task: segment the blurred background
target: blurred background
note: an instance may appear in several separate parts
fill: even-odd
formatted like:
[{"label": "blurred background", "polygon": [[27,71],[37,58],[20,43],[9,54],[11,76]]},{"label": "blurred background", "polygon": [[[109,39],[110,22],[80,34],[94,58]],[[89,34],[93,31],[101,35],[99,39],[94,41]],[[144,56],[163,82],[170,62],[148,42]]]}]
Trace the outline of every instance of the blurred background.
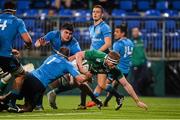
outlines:
[{"label": "blurred background", "polygon": [[[143,41],[145,51],[147,56],[146,72],[147,73],[143,75],[147,78],[142,81],[135,81],[133,78],[133,73],[130,73],[129,78],[133,85],[137,84],[140,88],[135,90],[139,95],[148,96],[180,96],[180,0],[14,0],[17,6],[17,11],[16,15],[23,19],[30,34],[33,40],[34,44],[36,40],[52,30],[59,29],[61,24],[68,21],[74,23],[75,29],[74,36],[79,42],[82,50],[89,49],[91,42],[89,35],[88,27],[92,24],[91,12],[93,5],[99,4],[103,6],[106,12],[105,15],[104,20],[109,24],[113,31],[116,25],[120,25],[122,23],[126,23],[128,26],[128,35],[131,39],[131,32],[132,28],[137,27],[140,29],[140,35]],[[27,50],[23,48],[23,42],[18,35],[14,47],[15,48],[22,51],[22,55],[21,60],[23,64],[32,63],[37,67],[41,64],[45,57],[50,55],[51,47],[34,48]],[[6,0],[0,0],[0,7],[2,11],[3,5]],[[76,94],[76,91],[68,93],[71,94]],[[142,73],[136,73],[139,74],[144,74]]]}]

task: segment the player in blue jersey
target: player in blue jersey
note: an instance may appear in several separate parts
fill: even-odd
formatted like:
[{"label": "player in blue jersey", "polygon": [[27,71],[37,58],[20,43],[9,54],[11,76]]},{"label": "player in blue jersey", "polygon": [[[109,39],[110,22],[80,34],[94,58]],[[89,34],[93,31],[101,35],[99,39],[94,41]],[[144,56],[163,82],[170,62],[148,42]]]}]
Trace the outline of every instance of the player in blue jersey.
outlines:
[{"label": "player in blue jersey", "polygon": [[18,95],[19,94],[20,86],[15,83],[21,84],[23,83],[24,71],[21,65],[17,59],[13,56],[13,53],[15,53],[12,48],[12,46],[17,35],[20,34],[25,43],[25,46],[29,48],[31,47],[32,41],[30,36],[27,31],[24,23],[22,19],[16,17],[15,15],[16,11],[15,4],[12,2],[6,2],[4,5],[4,9],[2,14],[0,14],[0,80],[0,91],[3,91],[12,75],[14,75],[16,78],[13,84],[13,91],[15,95]]},{"label": "player in blue jersey", "polygon": [[78,42],[74,36],[73,38],[73,35],[74,29],[72,24],[70,23],[65,23],[61,26],[61,30],[56,30],[48,32],[44,37],[42,37],[36,41],[35,46],[37,47],[44,46],[48,44],[50,44],[52,48],[52,54],[56,53],[54,51],[54,50],[58,50],[62,47],[66,47],[70,49],[70,55],[69,60],[71,61],[76,58],[75,57],[74,55],[78,52],[82,50],[81,49]]},{"label": "player in blue jersey", "polygon": [[[51,45],[52,49],[52,54],[56,53],[53,51],[55,50],[59,50],[60,47],[65,47],[69,48],[70,52],[70,57],[68,59],[71,61],[76,58],[74,56],[77,52],[81,51],[81,49],[77,40],[73,36],[74,28],[72,24],[70,23],[64,23],[61,27],[61,29],[60,30],[56,30],[48,32],[47,34],[36,41],[35,46],[38,47],[45,46],[49,44]],[[38,104],[36,108],[38,110],[43,110],[42,101],[44,99],[41,99]],[[61,91],[57,88],[55,90],[56,95],[57,94]],[[59,84],[54,82],[53,84]]]},{"label": "player in blue jersey", "polygon": [[108,24],[105,23],[105,21],[103,21],[104,11],[103,7],[99,5],[97,5],[93,7],[92,17],[94,22],[94,24],[93,25],[89,27],[90,36],[91,40],[91,44],[90,49],[94,49],[102,51],[106,53],[108,53],[108,51],[111,46],[112,41],[111,38],[111,29]]},{"label": "player in blue jersey", "polygon": [[[24,82],[22,87],[21,94],[24,98],[25,96],[25,103],[23,106],[15,107],[18,109],[14,109],[14,112],[30,112],[33,110],[39,99],[43,94],[47,86],[58,78],[68,73],[70,73],[75,79],[76,85],[77,83],[79,87],[82,91],[84,86],[83,82],[86,80],[86,77],[80,74],[77,70],[72,64],[71,62],[68,62],[69,49],[67,48],[62,47],[58,53],[50,56],[46,59],[40,67],[30,73],[26,74]],[[13,98],[10,98],[11,94],[12,93],[9,93],[3,96],[0,96],[0,101],[1,101],[5,102],[10,100]],[[100,105],[97,107],[101,107],[101,102],[93,96],[93,92],[91,95],[88,93],[87,94],[91,96],[92,100],[98,104]]]},{"label": "player in blue jersey", "polygon": [[[108,53],[112,43],[111,34],[111,29],[108,24],[103,21],[104,14],[104,10],[102,6],[100,5],[95,5],[93,8],[92,15],[92,19],[93,17],[94,24],[89,27],[89,28],[91,43],[90,49],[93,50],[91,49],[99,50],[103,52]],[[100,87],[101,88],[105,89],[105,85],[102,83],[105,83],[105,81],[103,81],[100,79],[98,79],[98,84],[94,92],[94,93],[97,97],[99,96],[98,92],[100,91]],[[79,106],[80,108],[84,108],[86,101],[85,97],[86,98],[84,93],[82,93],[81,96],[81,104]],[[97,74],[98,78],[101,78],[105,76],[102,74]]]},{"label": "player in blue jersey", "polygon": [[[127,38],[127,28],[126,24],[121,24],[120,26],[116,26],[114,34],[115,41],[116,40],[113,45],[113,51],[115,51],[119,53],[121,57],[118,66],[121,71],[124,75],[126,77],[127,77],[130,70],[130,68],[132,64],[132,59],[131,61],[133,49],[134,46],[132,41],[131,40]],[[108,94],[104,102],[104,106],[108,106],[108,102],[112,97],[113,95],[108,93]],[[114,81],[113,82],[113,87],[117,89],[118,85],[118,82]],[[123,105],[119,106],[118,106],[116,110],[117,110]]]}]

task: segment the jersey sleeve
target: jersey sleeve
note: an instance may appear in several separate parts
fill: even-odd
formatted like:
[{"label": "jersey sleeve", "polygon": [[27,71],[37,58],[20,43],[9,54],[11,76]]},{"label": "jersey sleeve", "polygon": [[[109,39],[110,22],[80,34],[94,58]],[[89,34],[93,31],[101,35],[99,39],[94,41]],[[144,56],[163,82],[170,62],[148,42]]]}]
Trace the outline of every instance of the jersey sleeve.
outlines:
[{"label": "jersey sleeve", "polygon": [[18,31],[20,34],[26,33],[27,31],[25,24],[23,21],[24,20],[18,19],[19,22]]},{"label": "jersey sleeve", "polygon": [[85,52],[85,59],[88,60],[94,60],[98,58],[102,58],[106,56],[106,54],[100,51],[96,50],[88,50],[86,51]]},{"label": "jersey sleeve", "polygon": [[69,62],[67,68],[69,73],[74,77],[79,76],[77,75],[81,75],[80,74],[76,68],[70,63]]},{"label": "jersey sleeve", "polygon": [[71,47],[70,51],[70,55],[73,55],[80,51],[81,51],[81,50],[80,46],[78,42],[75,42]]},{"label": "jersey sleeve", "polygon": [[122,44],[117,42],[116,41],[113,45],[113,51],[120,53],[121,56],[123,53],[123,49],[124,49]]},{"label": "jersey sleeve", "polygon": [[102,29],[101,30],[104,37],[105,38],[106,37],[110,37],[111,39],[111,30],[109,26],[107,25],[103,25]]},{"label": "jersey sleeve", "polygon": [[43,38],[47,41],[50,41],[54,38],[55,32],[53,31],[48,32]]}]

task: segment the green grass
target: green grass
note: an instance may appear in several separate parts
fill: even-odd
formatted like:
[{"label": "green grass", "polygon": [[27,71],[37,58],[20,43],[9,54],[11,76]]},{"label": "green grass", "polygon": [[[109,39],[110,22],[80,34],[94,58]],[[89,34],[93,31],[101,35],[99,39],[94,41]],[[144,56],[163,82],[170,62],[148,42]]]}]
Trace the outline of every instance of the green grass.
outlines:
[{"label": "green grass", "polygon": [[[180,119],[180,98],[159,98],[147,97],[141,98],[144,102],[148,104],[150,110],[146,111],[136,107],[135,103],[133,101],[130,97],[125,97],[124,103],[122,108],[120,109],[122,110],[116,111],[114,109],[115,103],[115,99],[112,99],[107,108],[102,108],[102,110],[100,110],[95,107],[85,110],[75,110],[79,102],[79,96],[57,96],[57,101],[59,109],[57,110],[52,110],[49,106],[47,102],[47,98],[45,96],[44,99],[44,106],[45,110],[40,112],[41,111],[35,111],[31,113],[19,113],[19,114],[3,112],[0,113],[0,119],[44,119],[42,120],[49,119],[100,119]],[[105,97],[100,98],[103,100],[104,98]]]}]

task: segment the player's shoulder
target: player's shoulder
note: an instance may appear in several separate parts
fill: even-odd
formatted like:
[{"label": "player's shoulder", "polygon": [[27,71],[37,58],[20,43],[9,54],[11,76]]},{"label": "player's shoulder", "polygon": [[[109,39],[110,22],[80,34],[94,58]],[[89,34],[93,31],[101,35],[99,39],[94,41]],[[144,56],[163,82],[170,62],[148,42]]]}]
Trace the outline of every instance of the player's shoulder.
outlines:
[{"label": "player's shoulder", "polygon": [[77,39],[74,37],[72,37],[71,43],[76,44],[74,43],[78,43]]},{"label": "player's shoulder", "polygon": [[104,21],[102,21],[102,23],[100,25],[102,29],[110,29],[110,26]]},{"label": "player's shoulder", "polygon": [[15,20],[16,21],[18,22],[16,23],[24,23],[24,21],[22,19],[15,16],[13,16]]},{"label": "player's shoulder", "polygon": [[133,41],[131,39],[127,39],[128,43],[132,45],[134,45]]}]

